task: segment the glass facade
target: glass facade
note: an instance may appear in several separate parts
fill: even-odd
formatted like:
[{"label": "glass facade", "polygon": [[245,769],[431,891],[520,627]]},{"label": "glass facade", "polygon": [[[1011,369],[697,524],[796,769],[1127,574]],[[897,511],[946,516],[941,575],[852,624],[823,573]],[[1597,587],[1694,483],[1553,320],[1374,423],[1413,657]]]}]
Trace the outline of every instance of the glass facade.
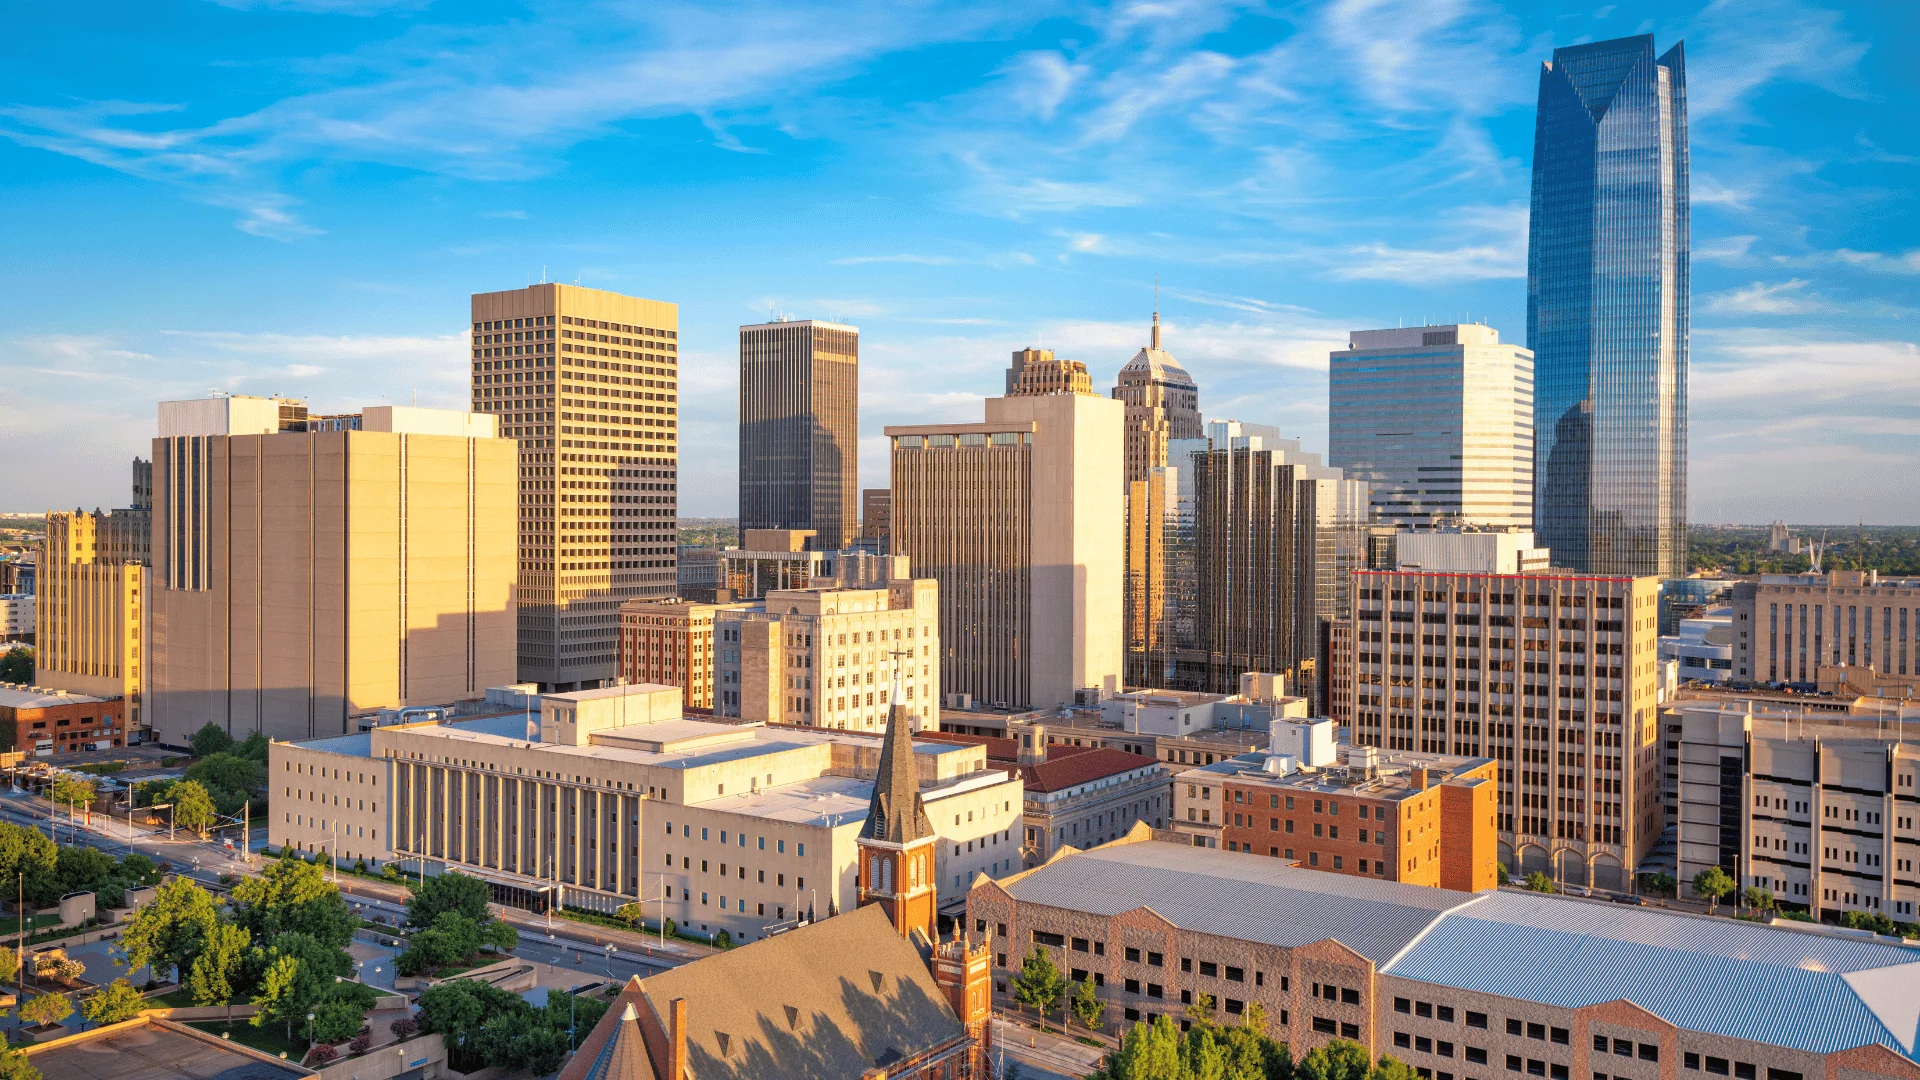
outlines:
[{"label": "glass facade", "polygon": [[1528,342],[1536,357],[1534,525],[1541,545],[1552,548],[1556,565],[1597,573],[1683,576],[1686,571],[1687,347],[1690,303],[1688,153],[1683,46],[1656,57],[1650,34],[1558,49],[1540,73],[1529,247]]}]

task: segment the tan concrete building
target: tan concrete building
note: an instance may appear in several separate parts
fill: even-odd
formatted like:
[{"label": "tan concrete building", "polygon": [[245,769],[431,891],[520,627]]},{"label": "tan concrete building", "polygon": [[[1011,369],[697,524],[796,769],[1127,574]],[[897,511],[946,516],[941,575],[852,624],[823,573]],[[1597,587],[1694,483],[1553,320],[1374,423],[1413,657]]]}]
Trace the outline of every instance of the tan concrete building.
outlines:
[{"label": "tan concrete building", "polygon": [[1491,758],[1499,762],[1500,861],[1518,876],[1540,869],[1566,883],[1620,890],[1663,832],[1658,707],[1657,611],[1659,579],[1561,574],[1530,575],[1365,571],[1353,574],[1356,615],[1352,635],[1339,635],[1348,648],[1333,664],[1352,673],[1352,714],[1337,718],[1350,725],[1354,745]]},{"label": "tan concrete building", "polygon": [[518,441],[519,579],[516,588],[520,680],[568,690],[612,679],[618,662],[618,607],[630,599],[668,599],[677,595],[677,305],[575,286],[543,284],[519,290],[473,294],[472,307],[473,410],[497,418],[503,435]]},{"label": "tan concrete building", "polygon": [[1111,396],[1125,405],[1125,478],[1129,485],[1149,481],[1153,470],[1171,465],[1168,454],[1170,441],[1204,438],[1203,424],[1195,381],[1170,353],[1161,350],[1161,329],[1157,310],[1153,315],[1150,343],[1121,368]]},{"label": "tan concrete building", "polygon": [[650,683],[681,687],[686,707],[710,712],[714,706],[715,659],[714,634],[716,612],[747,605],[635,600],[626,602],[620,609],[621,627],[619,678],[633,684]]},{"label": "tan concrete building", "polygon": [[[359,430],[281,430],[278,408],[262,408],[259,400],[225,398],[231,411],[215,414],[203,402],[163,403],[154,460],[156,490],[149,671],[151,726],[160,742],[182,746],[203,723],[217,723],[239,738],[256,728],[279,740],[352,732],[351,716],[393,705],[437,704],[481,696],[487,686],[513,681],[515,524],[514,443],[496,437],[492,416],[390,406],[364,409]],[[250,413],[264,431],[240,426]]]},{"label": "tan concrete building", "polygon": [[880,553],[885,555],[889,550],[888,540],[891,530],[891,488],[879,488],[862,490],[862,537],[871,540],[877,540]]},{"label": "tan concrete building", "polygon": [[906,708],[919,729],[936,730],[942,655],[939,632],[939,584],[935,580],[899,578],[879,588],[778,591],[751,605],[730,606],[716,613],[716,714],[758,721],[861,731],[883,731],[888,717],[887,687],[896,667],[901,675]]},{"label": "tan concrete building", "polygon": [[1006,396],[1013,396],[1063,393],[1093,395],[1092,381],[1086,365],[1080,361],[1056,358],[1051,350],[1028,348],[1014,351],[1011,364],[1006,373]]},{"label": "tan concrete building", "polygon": [[827,549],[845,548],[861,532],[858,519],[858,445],[859,328],[817,320],[787,320],[739,327],[739,519],[741,529],[812,529]]},{"label": "tan concrete building", "polygon": [[[1920,579],[1881,577],[1874,571],[1835,571],[1824,574],[1764,575],[1758,581],[1737,583],[1733,590],[1733,685],[1741,687],[1772,684],[1811,689],[1825,681],[1834,690],[1852,682],[1867,682],[1881,697],[1914,697],[1920,690]],[[1867,670],[1856,678],[1823,669],[1844,667]]]},{"label": "tan concrete building", "polygon": [[1078,392],[987,398],[984,423],[888,427],[892,448],[894,553],[911,557],[915,571],[940,581],[941,639],[946,651],[942,690],[992,704],[1045,708],[1072,701],[1083,691],[1117,692],[1121,688],[1124,642],[1122,404]]},{"label": "tan concrete building", "polygon": [[[493,882],[498,901],[538,909],[555,885],[563,903],[606,912],[639,900],[651,922],[663,911],[688,933],[729,932],[736,941],[757,939],[805,917],[824,918],[857,906],[857,839],[865,823],[884,746],[879,735],[683,717],[675,687],[628,686],[542,696],[537,721],[520,712],[468,720],[397,725],[309,743],[275,743],[270,752],[271,844],[382,864],[398,860],[411,871],[455,868]],[[914,743],[912,768],[935,835],[936,872],[942,885],[1018,871],[1021,794],[1019,779],[989,766],[981,747]]]},{"label": "tan concrete building", "polygon": [[151,463],[135,460],[133,506],[109,512],[49,512],[37,579],[35,681],[47,687],[124,700],[127,729],[137,731],[147,723],[145,684],[145,598],[150,570],[152,520],[150,506],[140,501],[151,497]]},{"label": "tan concrete building", "polygon": [[1389,1054],[1434,1080],[1485,1080],[1510,1074],[1554,1080],[1706,1080],[1858,1080],[1920,1077],[1913,1038],[1912,949],[1788,925],[1776,926],[1506,890],[1471,893],[1321,873],[1282,861],[1142,839],[1074,853],[1008,879],[976,882],[968,898],[967,929],[991,942],[996,993],[1007,995],[1025,957],[1037,946],[1072,980],[1087,979],[1123,1023],[1167,1017],[1184,1026],[1186,1006],[1211,997],[1217,1023],[1241,1023],[1258,1003],[1266,1017],[1266,1034],[1286,1043],[1296,1061],[1336,1038],[1357,1042],[1368,1061]]}]

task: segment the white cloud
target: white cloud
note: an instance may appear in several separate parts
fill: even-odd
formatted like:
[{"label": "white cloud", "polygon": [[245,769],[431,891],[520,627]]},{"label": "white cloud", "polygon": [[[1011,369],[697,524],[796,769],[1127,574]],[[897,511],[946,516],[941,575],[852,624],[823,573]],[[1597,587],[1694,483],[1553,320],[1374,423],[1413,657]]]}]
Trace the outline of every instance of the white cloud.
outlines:
[{"label": "white cloud", "polygon": [[1830,310],[1831,306],[1816,296],[1805,291],[1809,281],[1797,278],[1774,284],[1755,282],[1744,287],[1705,296],[1706,310],[1716,313],[1786,315]]}]

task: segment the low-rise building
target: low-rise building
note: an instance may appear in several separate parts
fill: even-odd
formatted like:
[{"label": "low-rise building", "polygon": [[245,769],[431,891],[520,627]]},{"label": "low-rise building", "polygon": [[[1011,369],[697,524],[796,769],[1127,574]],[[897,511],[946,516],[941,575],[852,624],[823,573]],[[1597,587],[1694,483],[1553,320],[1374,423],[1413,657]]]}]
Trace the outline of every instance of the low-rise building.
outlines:
[{"label": "low-rise building", "polygon": [[[684,717],[677,686],[626,686],[542,696],[533,722],[523,713],[377,727],[359,734],[301,743],[274,743],[269,755],[270,844],[352,860],[457,869],[492,881],[500,902],[539,908],[557,893],[569,905],[607,911],[638,900],[651,920],[664,913],[692,933],[729,932],[735,940],[754,940],[800,919],[850,910],[856,905],[856,840],[867,817],[883,743],[871,734]],[[1018,776],[990,766],[981,747],[916,741],[912,766],[937,837],[935,870],[945,882],[1020,870],[1023,790]]]},{"label": "low-rise building", "polygon": [[1778,926],[1504,890],[1471,893],[1320,873],[1286,863],[1136,836],[1125,842],[1074,853],[1005,880],[976,882],[968,898],[967,929],[991,942],[996,992],[1007,994],[1025,956],[1038,947],[1071,979],[1092,979],[1096,994],[1128,1023],[1165,1015],[1186,1026],[1186,1008],[1206,995],[1222,1022],[1242,1023],[1257,1003],[1265,1013],[1266,1033],[1286,1043],[1296,1061],[1336,1038],[1359,1043],[1369,1061],[1389,1053],[1434,1080],[1521,1075],[1560,1080],[1655,1080],[1715,1076],[1746,1080],[1920,1079],[1912,990],[1917,955],[1912,949],[1790,924]]},{"label": "low-rise building", "polygon": [[36,621],[36,596],[31,593],[0,593],[0,642],[23,641],[31,644],[35,639]]},{"label": "low-rise building", "polygon": [[1824,719],[1754,709],[1751,703],[1681,702],[1662,715],[1671,756],[1677,823],[1677,878],[1684,885],[1705,868],[1718,866],[1741,885],[1767,889],[1780,901],[1829,918],[1851,910],[1881,915],[1900,923],[1915,923],[1920,894],[1920,747],[1902,737],[1899,721]]},{"label": "low-rise building", "polygon": [[723,609],[744,608],[749,605],[723,605],[678,601],[630,600],[620,606],[619,676],[629,683],[652,683],[682,687],[686,708],[710,711],[714,708],[715,657],[714,628],[716,613]]},{"label": "low-rise building", "polygon": [[1871,669],[1885,686],[1905,685],[1908,690],[1888,696],[1913,696],[1920,683],[1920,578],[1883,578],[1875,571],[1833,571],[1822,574],[1764,575],[1757,581],[1737,583],[1732,589],[1733,681],[1737,686],[1780,685],[1811,689],[1821,681],[1821,668],[1831,666]]},{"label": "low-rise building", "polygon": [[716,651],[715,713],[727,717],[800,726],[879,731],[887,720],[889,678],[896,669],[902,674],[907,704],[919,729],[934,730],[942,659],[938,629],[938,583],[930,579],[897,578],[878,588],[772,591],[757,603],[720,608],[715,615]]},{"label": "low-rise building", "polygon": [[125,699],[104,698],[35,686],[0,683],[0,739],[4,739],[6,748],[33,757],[52,757],[85,751],[110,749],[125,745]]},{"label": "low-rise building", "polygon": [[1732,615],[1730,608],[1716,608],[1680,620],[1677,634],[1659,638],[1659,659],[1678,663],[1678,679],[1686,682],[1731,683],[1733,646]]}]

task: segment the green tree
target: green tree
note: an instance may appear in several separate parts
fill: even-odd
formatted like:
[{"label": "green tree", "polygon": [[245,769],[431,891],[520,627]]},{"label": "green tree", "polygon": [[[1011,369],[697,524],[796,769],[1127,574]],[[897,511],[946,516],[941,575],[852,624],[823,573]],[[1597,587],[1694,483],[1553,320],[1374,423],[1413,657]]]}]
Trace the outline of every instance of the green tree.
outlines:
[{"label": "green tree", "polygon": [[259,875],[241,879],[234,888],[235,920],[250,931],[256,941],[269,942],[288,932],[308,935],[334,948],[346,948],[359,924],[336,885],[328,881],[322,868],[302,861],[282,859],[268,862]]},{"label": "green tree", "polygon": [[1743,896],[1745,903],[1757,913],[1764,914],[1772,910],[1775,905],[1775,897],[1771,891],[1762,887],[1750,886],[1743,890]]},{"label": "green tree", "polygon": [[287,1040],[292,1041],[292,1018],[305,1012],[300,1000],[302,976],[300,961],[290,956],[282,956],[272,961],[266,969],[260,981],[258,992],[250,1002],[258,1009],[250,1021],[253,1026],[260,1027],[271,1021],[281,1021],[286,1025]]},{"label": "green tree", "polygon": [[531,1012],[531,1007],[518,995],[469,979],[453,979],[433,985],[421,994],[419,1000],[419,1018],[422,1030],[440,1034],[451,1055],[464,1046],[475,1046],[482,1025],[492,1016]]},{"label": "green tree", "polygon": [[365,1024],[365,1016],[377,997],[377,992],[359,983],[333,983],[323,990],[317,1000],[311,1003],[308,1010],[313,1016],[313,1040],[319,1043],[337,1043],[353,1038]]},{"label": "green tree", "polygon": [[134,886],[156,886],[164,875],[153,860],[143,854],[131,853],[119,859],[118,874]]},{"label": "green tree", "polygon": [[1214,1021],[1214,1015],[1217,1010],[1217,1002],[1213,996],[1205,993],[1196,994],[1194,999],[1183,1011],[1188,1018],[1196,1023],[1211,1025]]},{"label": "green tree", "polygon": [[43,993],[20,1007],[19,1015],[22,1020],[36,1027],[47,1027],[61,1023],[74,1014],[74,1006],[63,993]]},{"label": "green tree", "polygon": [[519,938],[517,929],[503,920],[496,918],[481,926],[481,940],[483,946],[491,946],[502,952],[510,952],[518,946]]},{"label": "green tree", "polygon": [[185,771],[185,779],[200,783],[212,797],[220,814],[230,816],[238,814],[244,805],[266,784],[265,765],[234,753],[215,753],[192,764]]},{"label": "green tree", "polygon": [[1370,1073],[1368,1080],[1418,1080],[1418,1075],[1414,1068],[1388,1055],[1383,1055]]},{"label": "green tree", "polygon": [[488,887],[484,880],[456,872],[447,872],[427,879],[425,883],[415,886],[407,903],[408,925],[422,928],[432,926],[442,912],[455,911],[477,924],[483,923],[490,917]]},{"label": "green tree", "polygon": [[1538,893],[1552,893],[1556,891],[1553,880],[1542,871],[1535,871],[1528,874],[1525,880],[1525,887],[1529,890]]},{"label": "green tree", "polygon": [[190,747],[194,756],[203,759],[212,755],[227,752],[233,748],[234,742],[230,735],[216,723],[210,721],[197,731],[190,739]]},{"label": "green tree", "polygon": [[1714,913],[1720,900],[1735,890],[1737,883],[1718,866],[1711,866],[1697,873],[1692,880],[1691,885],[1695,896],[1707,899],[1709,903],[1709,915]]},{"label": "green tree", "polygon": [[236,745],[231,752],[255,762],[264,767],[266,765],[271,741],[262,730],[257,729],[249,733],[246,739]]},{"label": "green tree", "polygon": [[34,648],[26,646],[16,646],[0,653],[0,681],[19,684],[32,684],[34,680]]},{"label": "green tree", "polygon": [[1496,863],[1496,876],[1498,885],[1504,886],[1510,883],[1511,877],[1510,873],[1507,867],[1504,863]]},{"label": "green tree", "polygon": [[1029,956],[1023,961],[1022,973],[1014,979],[1015,998],[1022,1004],[1035,1007],[1043,1021],[1065,993],[1066,980],[1058,968],[1042,948],[1036,945]]},{"label": "green tree", "polygon": [[1841,925],[1849,928],[1866,930],[1885,935],[1895,935],[1898,930],[1896,924],[1883,914],[1854,910],[1845,913],[1841,918]]},{"label": "green tree", "polygon": [[1672,875],[1662,872],[1640,875],[1641,888],[1643,892],[1659,896],[1670,896],[1674,895],[1677,882]]},{"label": "green tree", "polygon": [[85,777],[62,775],[54,779],[48,795],[52,801],[61,806],[73,805],[79,807],[86,807],[99,798],[94,781]]},{"label": "green tree", "polygon": [[237,991],[234,982],[240,970],[251,939],[251,933],[244,927],[220,922],[210,929],[190,967],[187,986],[196,1004],[202,1006],[228,1004]]},{"label": "green tree", "polygon": [[472,1048],[480,1059],[490,1064],[496,1063],[533,1075],[545,1075],[557,1069],[568,1053],[569,1039],[564,1012],[560,1017],[560,1024],[557,1028],[545,1017],[530,1010],[503,1013],[490,1017],[474,1032]]},{"label": "green tree", "polygon": [[136,1017],[147,1006],[144,996],[123,976],[81,1000],[81,1011],[86,1020],[99,1025],[118,1023]]},{"label": "green tree", "polygon": [[1259,1035],[1265,1035],[1267,1029],[1268,1013],[1260,1002],[1254,1001],[1247,1004],[1242,1015],[1242,1026],[1247,1029]]},{"label": "green tree", "polygon": [[1109,1057],[1101,1080],[1183,1080],[1187,1074],[1181,1058],[1181,1036],[1172,1019],[1164,1014],[1155,1017],[1153,1024],[1135,1023],[1123,1037],[1119,1049]]},{"label": "green tree", "polygon": [[8,1048],[0,1051],[0,1080],[43,1080],[42,1075],[21,1050]]},{"label": "green tree", "polygon": [[644,906],[640,903],[634,902],[621,905],[615,912],[615,917],[621,919],[631,928],[638,929],[644,919]]},{"label": "green tree", "polygon": [[44,903],[59,899],[61,892],[56,873],[57,850],[52,840],[37,829],[0,823],[0,893],[12,897],[19,886],[24,873],[24,889],[29,900]]},{"label": "green tree", "polygon": [[182,780],[171,787],[170,795],[173,805],[173,820],[180,827],[188,829],[204,837],[206,829],[210,827],[216,818],[217,809],[209,793],[200,782],[189,780]]},{"label": "green tree", "polygon": [[1294,1067],[1294,1080],[1367,1080],[1371,1071],[1367,1051],[1360,1044],[1336,1038],[1306,1054]]},{"label": "green tree", "polygon": [[606,1001],[588,996],[576,996],[566,991],[550,990],[547,995],[545,1004],[541,1011],[550,1027],[563,1033],[568,1029],[570,1021],[579,1038],[583,1040],[585,1036],[599,1021],[609,1007]]},{"label": "green tree", "polygon": [[1106,1006],[1097,996],[1091,975],[1075,985],[1075,992],[1071,1000],[1071,1007],[1074,1017],[1091,1031],[1099,1028]]},{"label": "green tree", "polygon": [[190,963],[219,921],[215,901],[208,892],[188,878],[175,878],[159,888],[154,899],[132,918],[121,938],[128,970],[173,968],[176,975]]},{"label": "green tree", "polygon": [[112,858],[94,847],[83,845],[71,845],[58,848],[55,873],[63,893],[86,891],[99,893],[117,877],[119,868]]}]

